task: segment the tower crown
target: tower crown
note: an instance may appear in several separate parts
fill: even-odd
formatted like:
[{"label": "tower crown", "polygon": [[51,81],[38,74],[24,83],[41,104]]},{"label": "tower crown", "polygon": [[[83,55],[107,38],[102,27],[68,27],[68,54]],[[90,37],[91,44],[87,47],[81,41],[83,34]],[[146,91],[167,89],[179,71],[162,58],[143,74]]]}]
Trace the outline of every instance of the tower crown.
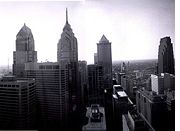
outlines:
[{"label": "tower crown", "polygon": [[66,7],[66,23],[63,29],[63,32],[65,30],[72,31],[70,24],[68,22],[68,9]]},{"label": "tower crown", "polygon": [[99,42],[100,43],[109,43],[109,40],[105,37],[104,33]]},{"label": "tower crown", "polygon": [[24,25],[20,30],[16,36],[17,40],[18,38],[22,38],[33,37],[32,33],[30,28],[26,26],[25,22]]}]

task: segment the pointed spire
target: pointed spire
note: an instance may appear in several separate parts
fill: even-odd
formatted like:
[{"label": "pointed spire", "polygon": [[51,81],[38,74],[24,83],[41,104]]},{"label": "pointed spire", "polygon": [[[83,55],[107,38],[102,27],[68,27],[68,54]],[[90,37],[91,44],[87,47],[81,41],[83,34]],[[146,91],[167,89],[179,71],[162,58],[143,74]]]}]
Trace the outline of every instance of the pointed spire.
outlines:
[{"label": "pointed spire", "polygon": [[25,22],[24,25],[25,26],[26,26]]},{"label": "pointed spire", "polygon": [[66,24],[68,24],[68,9],[66,7]]},{"label": "pointed spire", "polygon": [[108,44],[109,40],[105,37],[104,33],[100,41],[98,42],[102,43],[107,42]]}]

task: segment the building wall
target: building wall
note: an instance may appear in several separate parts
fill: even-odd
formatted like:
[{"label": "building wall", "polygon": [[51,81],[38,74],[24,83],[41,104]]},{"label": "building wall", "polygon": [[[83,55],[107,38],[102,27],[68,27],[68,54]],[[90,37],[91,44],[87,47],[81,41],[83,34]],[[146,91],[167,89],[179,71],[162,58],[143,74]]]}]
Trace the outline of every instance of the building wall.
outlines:
[{"label": "building wall", "polygon": [[1,81],[0,84],[0,129],[35,129],[36,120],[35,122],[36,103],[35,84],[35,80],[34,80],[22,79],[24,80],[6,81]]},{"label": "building wall", "polygon": [[97,104],[104,105],[104,97],[103,82],[103,67],[98,65],[88,65],[88,85],[89,83],[88,90],[88,105],[90,106],[92,104]]}]

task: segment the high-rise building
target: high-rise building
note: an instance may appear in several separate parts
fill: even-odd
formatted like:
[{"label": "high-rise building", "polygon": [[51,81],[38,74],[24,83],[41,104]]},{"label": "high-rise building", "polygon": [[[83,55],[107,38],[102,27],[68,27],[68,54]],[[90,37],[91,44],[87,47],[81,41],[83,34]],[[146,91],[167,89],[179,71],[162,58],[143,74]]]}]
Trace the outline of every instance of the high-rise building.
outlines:
[{"label": "high-rise building", "polygon": [[35,122],[36,110],[36,101],[35,84],[35,80],[33,79],[24,79],[26,78],[17,79],[13,76],[4,76],[0,81],[0,128],[1,130],[14,129],[20,130],[27,129],[37,129],[35,128],[36,120]]},{"label": "high-rise building", "polygon": [[40,112],[38,118],[39,123],[38,124],[40,125],[40,129],[45,130],[55,130],[59,129],[61,125],[60,120],[61,122],[61,115],[60,117],[61,112],[60,108],[61,104],[60,98],[59,77],[59,65],[56,61],[55,63],[50,62],[47,62],[43,63],[26,63],[25,65],[25,69],[26,77],[31,78],[35,78],[36,82],[36,91],[37,97],[38,111]]},{"label": "high-rise building", "polygon": [[79,81],[81,88],[81,102],[83,106],[84,104],[84,107],[87,103],[87,97],[88,99],[87,94],[88,96],[87,91],[88,82],[87,75],[87,62],[85,61],[81,61],[77,62],[79,63]]},{"label": "high-rise building", "polygon": [[103,67],[99,65],[93,64],[92,65],[88,65],[88,85],[89,83],[88,90],[88,105],[90,106],[92,104],[100,104],[101,106],[104,105],[104,95],[103,80]]},{"label": "high-rise building", "polygon": [[175,74],[175,67],[174,62],[173,47],[171,42],[171,38],[169,37],[165,37],[161,39],[160,42],[158,56],[158,74],[165,73]]},{"label": "high-rise building", "polygon": [[97,53],[98,65],[100,65],[103,67],[104,77],[103,75],[104,82],[104,86],[105,90],[107,88],[112,88],[112,61],[111,48],[111,44],[107,38],[103,35],[99,42],[98,44],[97,42]]},{"label": "high-rise building", "polygon": [[112,93],[113,101],[113,129],[114,131],[118,131],[123,129],[122,122],[122,116],[123,114],[127,114],[128,108],[128,97],[126,93],[124,92],[123,88],[119,85],[114,85],[113,88],[113,95]]},{"label": "high-rise building", "polygon": [[138,113],[145,121],[150,127],[157,131],[161,131],[166,129],[169,121],[167,115],[167,107],[165,99],[165,95],[157,95],[155,92],[147,91],[143,89],[139,89],[136,93],[136,101],[137,111]]},{"label": "high-rise building", "polygon": [[70,25],[68,21],[68,13],[66,8],[66,22],[62,32],[61,37],[58,43],[57,60],[59,64],[59,72],[60,78],[59,76],[60,88],[60,101],[61,105],[60,107],[61,113],[61,117],[64,121],[65,124],[67,120],[68,122],[68,118],[69,114],[72,114],[77,108],[77,103],[79,103],[80,90],[80,86],[78,86],[78,46],[76,37],[75,37]]},{"label": "high-rise building", "polygon": [[25,76],[24,71],[25,66],[24,64],[28,62],[37,62],[37,52],[35,50],[33,34],[32,35],[31,29],[24,24],[24,25],[20,30],[16,36],[16,51],[13,52],[13,75],[16,75],[16,77],[23,77]]},{"label": "high-rise building", "polygon": [[98,64],[98,60],[97,53],[94,53],[94,64]]}]

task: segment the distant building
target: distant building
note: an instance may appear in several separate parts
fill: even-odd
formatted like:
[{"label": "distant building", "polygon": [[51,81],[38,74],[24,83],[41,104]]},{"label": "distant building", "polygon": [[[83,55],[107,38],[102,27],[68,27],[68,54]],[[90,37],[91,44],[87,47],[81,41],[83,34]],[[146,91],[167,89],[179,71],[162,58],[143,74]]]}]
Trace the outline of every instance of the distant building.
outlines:
[{"label": "distant building", "polygon": [[154,92],[147,91],[143,89],[139,89],[136,94],[136,99],[137,111],[140,115],[146,122],[149,126],[157,131],[161,131],[166,129],[166,124],[165,124],[167,120],[167,109],[166,105],[165,96],[163,95],[158,95]]},{"label": "distant building", "polygon": [[63,106],[63,103],[60,98],[59,75],[59,65],[56,61],[55,63],[49,62],[46,62],[42,63],[26,63],[25,66],[26,77],[31,78],[35,78],[36,82],[36,87],[37,99],[39,111],[40,124],[43,125],[40,127],[44,128],[41,130],[50,129],[58,129],[60,125],[60,122],[62,119],[61,115],[62,111],[60,107]]},{"label": "distant building", "polygon": [[13,76],[4,76],[0,81],[0,128],[1,130],[14,129],[18,130],[29,129],[35,129],[36,127],[35,128],[36,120],[35,122],[36,105],[35,80],[33,79],[17,79]]},{"label": "distant building", "polygon": [[92,105],[91,107],[87,107],[86,117],[88,118],[88,123],[82,127],[82,131],[106,131],[106,123],[105,114],[104,107],[100,107],[97,105]]},{"label": "distant building", "polygon": [[128,97],[126,93],[124,92],[123,88],[119,85],[114,85],[113,88],[113,92],[112,96],[113,100],[112,99],[113,103],[113,129],[114,131],[118,131],[123,129],[122,126],[122,114],[127,114],[128,108]]},{"label": "distant building", "polygon": [[23,77],[25,76],[24,72],[25,66],[24,64],[28,62],[37,62],[37,52],[35,50],[33,34],[32,35],[31,29],[24,24],[24,25],[21,29],[16,36],[16,51],[13,52],[13,75],[16,75],[16,77]]},{"label": "distant building", "polygon": [[98,60],[97,53],[94,53],[94,64],[98,64]]},{"label": "distant building", "polygon": [[175,74],[174,56],[173,51],[173,47],[171,42],[171,38],[169,37],[165,37],[161,39],[160,42],[158,56],[158,74],[165,73]]},{"label": "distant building", "polygon": [[88,85],[89,83],[88,90],[88,105],[90,106],[92,104],[100,104],[102,107],[104,104],[104,95],[103,80],[103,67],[99,65],[97,65],[91,64],[93,65],[88,65]]},{"label": "distant building", "polygon": [[112,88],[112,59],[111,48],[111,44],[107,38],[103,35],[100,41],[99,42],[98,44],[97,42],[97,53],[98,65],[100,65],[103,67],[104,77],[103,75],[104,82],[104,86],[105,90],[107,88]]},{"label": "distant building", "polygon": [[115,75],[117,84],[121,85],[122,84],[121,81],[122,76],[126,75],[124,74],[126,73],[116,73]]},{"label": "distant building", "polygon": [[152,91],[156,92],[158,94],[164,94],[165,91],[170,90],[175,90],[175,76],[171,74],[167,73],[161,73],[159,76],[155,75],[151,75],[151,85]]}]

